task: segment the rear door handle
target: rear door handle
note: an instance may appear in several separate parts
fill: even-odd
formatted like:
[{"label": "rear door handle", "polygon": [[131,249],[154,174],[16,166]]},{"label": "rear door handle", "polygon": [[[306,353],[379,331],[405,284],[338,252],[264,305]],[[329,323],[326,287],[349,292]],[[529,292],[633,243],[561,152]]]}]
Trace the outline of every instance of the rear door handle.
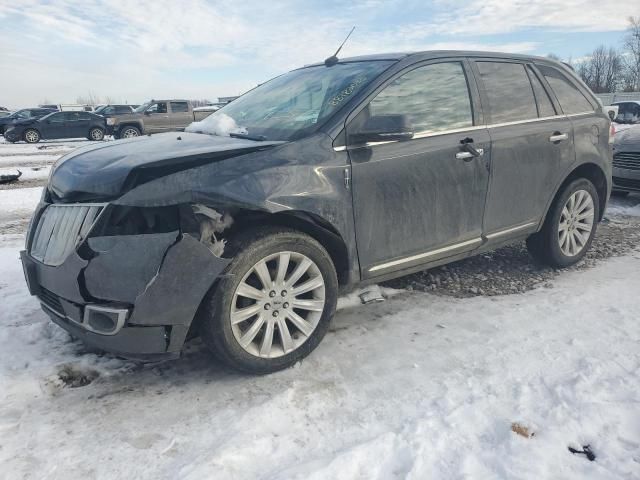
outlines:
[{"label": "rear door handle", "polygon": [[478,153],[475,156],[472,152],[468,151],[464,151],[456,153],[455,157],[458,159],[462,160],[469,161],[474,158],[483,156],[484,154],[484,149],[480,148],[476,148],[478,149],[473,149]]},{"label": "rear door handle", "polygon": [[553,143],[560,142],[568,139],[569,137],[567,133],[555,133],[549,137],[549,141]]}]

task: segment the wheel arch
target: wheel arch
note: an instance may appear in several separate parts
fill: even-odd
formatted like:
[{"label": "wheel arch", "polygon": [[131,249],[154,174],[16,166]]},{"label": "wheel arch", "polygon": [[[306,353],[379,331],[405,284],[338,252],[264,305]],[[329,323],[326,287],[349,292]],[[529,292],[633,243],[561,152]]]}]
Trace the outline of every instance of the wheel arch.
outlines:
[{"label": "wheel arch", "polygon": [[124,128],[129,127],[133,127],[137,128],[140,132],[142,135],[144,130],[141,123],[133,121],[128,121],[124,123],[123,123],[118,126],[118,132],[121,132]]},{"label": "wheel arch", "polygon": [[340,234],[329,222],[317,215],[309,212],[298,210],[290,210],[272,213],[262,211],[240,210],[234,213],[234,223],[231,234],[249,229],[257,225],[270,225],[291,228],[306,234],[318,241],[327,251],[335,267],[339,285],[346,285],[349,281],[349,256],[346,243]]},{"label": "wheel arch", "polygon": [[578,178],[585,178],[592,182],[598,194],[599,206],[599,216],[598,221],[602,220],[608,197],[609,189],[606,175],[602,167],[594,163],[588,162],[579,165],[569,172],[557,189],[546,207],[545,212],[540,225],[543,223],[551,207],[567,185]]}]

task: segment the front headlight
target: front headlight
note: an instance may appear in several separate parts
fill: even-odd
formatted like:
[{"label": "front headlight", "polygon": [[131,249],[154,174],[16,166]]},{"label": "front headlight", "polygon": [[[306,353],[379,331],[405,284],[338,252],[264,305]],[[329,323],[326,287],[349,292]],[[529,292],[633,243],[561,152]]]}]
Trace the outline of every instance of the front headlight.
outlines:
[{"label": "front headlight", "polygon": [[107,118],[106,120],[106,124],[109,125],[114,125],[116,122],[115,118]]}]

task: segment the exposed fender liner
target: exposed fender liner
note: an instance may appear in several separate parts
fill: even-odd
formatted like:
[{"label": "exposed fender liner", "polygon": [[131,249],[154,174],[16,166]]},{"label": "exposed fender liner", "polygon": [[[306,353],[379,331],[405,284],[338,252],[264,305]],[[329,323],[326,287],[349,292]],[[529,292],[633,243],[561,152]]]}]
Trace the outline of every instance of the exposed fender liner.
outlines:
[{"label": "exposed fender liner", "polygon": [[231,260],[214,256],[207,246],[189,235],[182,235],[179,241],[169,248],[157,274],[149,283],[144,291],[139,294],[134,303],[135,307],[129,320],[129,324],[136,325],[178,325],[189,326],[202,300],[215,281]]}]

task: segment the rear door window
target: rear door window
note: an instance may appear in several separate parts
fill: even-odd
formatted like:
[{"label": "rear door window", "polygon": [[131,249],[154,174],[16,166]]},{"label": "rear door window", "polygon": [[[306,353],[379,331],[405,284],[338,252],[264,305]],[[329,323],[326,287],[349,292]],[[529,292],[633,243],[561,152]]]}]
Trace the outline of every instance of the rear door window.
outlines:
[{"label": "rear door window", "polygon": [[473,117],[470,96],[465,73],[462,64],[458,62],[447,62],[427,65],[417,68],[397,78],[380,93],[375,98],[369,105],[369,114],[373,116],[395,114],[408,115],[416,133],[428,133],[469,127],[473,125]]},{"label": "rear door window", "polygon": [[538,108],[538,117],[547,117],[556,115],[555,109],[550,98],[536,74],[530,66],[527,66],[527,71],[529,75],[536,99]]},{"label": "rear door window", "polygon": [[549,84],[556,96],[565,114],[574,114],[594,111],[594,107],[587,99],[581,91],[562,73],[556,68],[544,65],[538,65],[539,69]]},{"label": "rear door window", "polygon": [[188,103],[186,102],[170,102],[171,108],[172,113],[181,113],[188,112]]},{"label": "rear door window", "polygon": [[476,62],[487,99],[489,105],[483,106],[487,111],[493,124],[533,119],[538,117],[536,103],[532,87],[523,64],[516,63],[480,61]]}]

